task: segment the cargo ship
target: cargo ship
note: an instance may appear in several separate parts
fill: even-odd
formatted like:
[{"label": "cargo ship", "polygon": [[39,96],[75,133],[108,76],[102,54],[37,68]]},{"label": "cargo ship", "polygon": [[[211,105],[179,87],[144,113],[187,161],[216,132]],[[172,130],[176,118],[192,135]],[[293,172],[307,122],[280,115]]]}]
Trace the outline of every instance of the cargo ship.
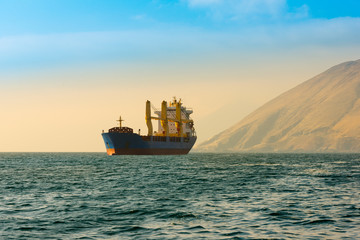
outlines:
[{"label": "cargo ship", "polygon": [[[134,132],[132,128],[122,126],[123,119],[119,118],[119,126],[111,128],[106,132],[103,131],[102,135],[108,155],[178,155],[187,154],[191,149],[195,143],[197,138],[194,127],[194,123],[190,116],[193,112],[193,110],[182,106],[181,99],[177,100],[175,97],[169,104],[164,100],[161,105],[161,110],[156,109],[149,100],[146,103],[145,118],[148,130],[148,135],[140,135],[140,129],[138,134]],[[158,130],[153,132],[153,127],[152,120],[157,120],[158,124]],[[152,116],[152,109],[156,116]]]}]

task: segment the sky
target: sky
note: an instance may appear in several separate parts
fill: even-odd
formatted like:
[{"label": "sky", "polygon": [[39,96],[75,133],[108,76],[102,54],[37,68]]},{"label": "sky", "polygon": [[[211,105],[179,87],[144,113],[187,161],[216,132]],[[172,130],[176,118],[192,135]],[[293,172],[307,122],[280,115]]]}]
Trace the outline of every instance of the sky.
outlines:
[{"label": "sky", "polygon": [[100,133],[114,126],[120,114],[125,121],[124,125],[147,132],[144,116],[146,99],[159,107],[162,100],[170,100],[175,96],[182,99],[185,106],[193,108],[193,115],[199,143],[228,128],[265,103],[283,92],[339,63],[360,59],[360,0],[330,1],[326,0],[148,0],[119,1],[115,0],[0,0],[0,133],[0,152],[105,152],[105,147]]}]

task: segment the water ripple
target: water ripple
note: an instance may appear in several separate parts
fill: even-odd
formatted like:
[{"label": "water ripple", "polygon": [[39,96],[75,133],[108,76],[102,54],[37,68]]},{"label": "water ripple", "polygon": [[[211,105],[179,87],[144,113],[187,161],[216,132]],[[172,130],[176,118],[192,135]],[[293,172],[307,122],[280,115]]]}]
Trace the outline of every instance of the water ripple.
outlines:
[{"label": "water ripple", "polygon": [[183,156],[123,156],[109,157],[103,154],[91,153],[0,153],[0,239],[291,239],[337,239],[341,238],[356,239],[360,234],[360,154],[191,154]]}]

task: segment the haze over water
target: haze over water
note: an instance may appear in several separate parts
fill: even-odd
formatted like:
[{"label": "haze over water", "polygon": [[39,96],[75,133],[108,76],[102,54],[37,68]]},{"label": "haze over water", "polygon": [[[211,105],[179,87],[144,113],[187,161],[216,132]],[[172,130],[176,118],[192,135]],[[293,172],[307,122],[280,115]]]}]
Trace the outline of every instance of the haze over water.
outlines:
[{"label": "haze over water", "polygon": [[102,153],[0,153],[0,239],[212,239],[284,239],[293,238],[322,239],[357,238],[360,234],[360,154],[191,154],[183,156],[117,156],[109,157]]}]

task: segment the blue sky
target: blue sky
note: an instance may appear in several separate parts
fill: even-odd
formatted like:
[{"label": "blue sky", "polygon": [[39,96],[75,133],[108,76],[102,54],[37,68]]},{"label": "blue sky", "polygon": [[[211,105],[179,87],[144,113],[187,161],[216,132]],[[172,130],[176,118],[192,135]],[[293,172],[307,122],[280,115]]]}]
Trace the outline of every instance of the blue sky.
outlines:
[{"label": "blue sky", "polygon": [[[0,29],[1,36],[32,34],[42,34],[98,31],[112,31],[161,27],[166,26],[182,26],[199,27],[204,29],[215,30],[224,28],[241,26],[245,24],[266,24],[270,22],[281,22],[295,20],[285,16],[303,11],[302,15],[298,20],[323,18],[328,19],[342,17],[359,17],[360,2],[356,0],[333,1],[325,0],[308,0],[304,1],[294,0],[256,0],[252,1],[234,0],[185,0],[171,1],[155,0],[151,1],[141,0],[123,1],[109,0],[105,1],[97,0],[80,0],[76,1],[68,0],[10,0],[0,1],[0,14],[1,18]],[[258,2],[252,6],[246,5],[241,2]],[[233,19],[238,16],[238,20]]]},{"label": "blue sky", "polygon": [[[194,118],[200,142],[229,127],[270,99],[336,64],[360,58],[360,0],[331,1],[327,0],[178,0],[171,1],[153,0],[0,0],[0,102],[2,106],[2,123],[0,127],[3,136],[0,140],[0,151],[103,151],[103,144],[99,135],[99,130],[111,128],[121,113],[130,127],[146,129],[143,116],[144,102],[148,99],[153,101],[155,105],[174,96],[182,97],[186,105],[194,108]],[[48,141],[54,134],[58,137],[56,141]],[[27,119],[27,126],[23,125],[23,119]]]},{"label": "blue sky", "polygon": [[183,0],[170,1],[158,0],[147,1],[143,0],[126,1],[76,0],[14,0],[12,1],[0,1],[0,62],[2,71],[11,71],[15,69],[27,69],[49,67],[90,62],[136,61],[162,58],[166,62],[176,56],[185,58],[191,54],[199,55],[219,51],[228,52],[241,51],[245,49],[257,51],[259,48],[263,51],[280,48],[330,44],[352,44],[359,40],[359,28],[360,2],[355,0],[334,1],[320,0],[305,1],[293,0]]}]

